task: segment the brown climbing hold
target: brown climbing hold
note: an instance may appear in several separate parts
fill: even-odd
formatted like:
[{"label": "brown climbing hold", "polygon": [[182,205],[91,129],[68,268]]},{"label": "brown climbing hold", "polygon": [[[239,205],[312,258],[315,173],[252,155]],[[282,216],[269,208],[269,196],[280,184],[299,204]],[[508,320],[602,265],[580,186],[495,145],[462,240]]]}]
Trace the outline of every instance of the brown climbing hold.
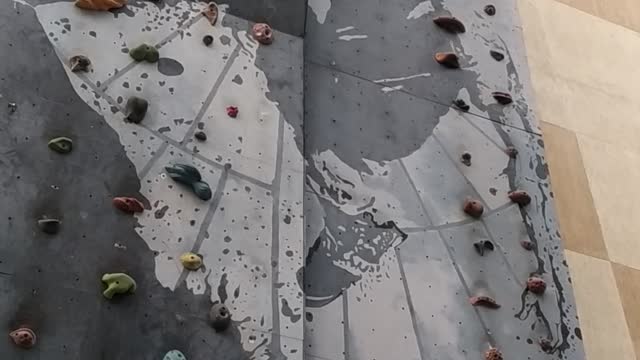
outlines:
[{"label": "brown climbing hold", "polygon": [[209,314],[209,320],[212,327],[218,332],[224,331],[228,328],[231,323],[231,315],[228,309],[225,305],[220,303],[215,303],[211,308]]},{"label": "brown climbing hold", "polygon": [[527,290],[528,290],[533,293],[538,295],[542,295],[545,292],[546,288],[546,282],[541,278],[537,276],[531,276],[527,281]]},{"label": "brown climbing hold", "polygon": [[535,246],[534,243],[527,239],[520,241],[521,246],[526,250],[528,251],[532,251],[533,250]]},{"label": "brown climbing hold", "polygon": [[217,5],[214,3],[209,3],[205,9],[203,10],[203,14],[209,21],[212,26],[216,26],[215,25],[217,21],[219,12],[218,9]]},{"label": "brown climbing hold", "polygon": [[135,198],[131,197],[115,197],[112,201],[113,205],[118,209],[124,212],[131,213],[136,213],[143,212],[144,208],[143,204]]},{"label": "brown climbing hold", "polygon": [[232,106],[228,106],[226,109],[227,115],[232,118],[236,118],[239,112],[239,111],[238,107]]},{"label": "brown climbing hold", "polygon": [[457,55],[451,52],[439,52],[435,54],[434,58],[437,62],[445,67],[453,69],[456,69],[460,67],[459,61]]},{"label": "brown climbing hold", "polygon": [[91,62],[89,58],[83,55],[75,55],[77,56],[72,56],[70,59],[70,68],[72,72],[88,72],[91,64]]},{"label": "brown climbing hold", "polygon": [[270,45],[273,41],[273,32],[271,28],[268,24],[264,23],[256,23],[252,29],[253,36],[255,40],[264,45]]},{"label": "brown climbing hold", "polygon": [[33,330],[25,327],[21,327],[13,331],[9,334],[13,341],[16,345],[22,348],[32,348],[36,343],[36,335]]},{"label": "brown climbing hold", "polygon": [[123,7],[126,4],[127,0],[76,0],[75,5],[76,6],[83,9],[92,10],[108,11],[109,10]]},{"label": "brown climbing hold", "polygon": [[472,217],[476,218],[480,218],[484,210],[483,206],[479,201],[472,199],[466,199],[464,203],[463,209],[465,213],[466,213]]},{"label": "brown climbing hold", "polygon": [[485,354],[485,360],[503,360],[503,356],[501,352],[496,348],[491,347],[491,348],[486,351]]},{"label": "brown climbing hold", "polygon": [[513,100],[510,94],[502,92],[493,92],[492,95],[495,100],[502,105],[507,105],[513,102]]},{"label": "brown climbing hold", "polygon": [[542,350],[546,353],[551,353],[553,349],[553,347],[552,343],[549,339],[545,338],[541,338],[540,340],[539,338],[539,344]]},{"label": "brown climbing hold", "polygon": [[512,159],[514,159],[516,158],[518,154],[518,151],[515,147],[511,146],[510,146],[505,149],[505,153]]},{"label": "brown climbing hold", "polygon": [[490,5],[486,5],[484,9],[485,13],[490,16],[494,16],[496,13],[496,9],[494,5],[488,4]]},{"label": "brown climbing hold", "polygon": [[470,153],[468,152],[464,152],[461,156],[461,161],[464,165],[469,166],[471,166],[471,161],[472,157]]},{"label": "brown climbing hold", "polygon": [[492,309],[497,309],[501,307],[494,299],[488,296],[480,295],[481,296],[476,296],[472,297],[469,299],[470,303],[474,306],[481,306],[486,307]]},{"label": "brown climbing hold", "polygon": [[530,196],[526,191],[521,190],[517,190],[515,191],[509,192],[508,196],[510,200],[517,204],[521,206],[525,206],[529,205],[531,201],[531,197]]},{"label": "brown climbing hold", "polygon": [[443,16],[441,17],[437,17],[433,19],[434,23],[441,28],[451,33],[464,33],[466,30],[464,25],[458,18],[452,17]]}]

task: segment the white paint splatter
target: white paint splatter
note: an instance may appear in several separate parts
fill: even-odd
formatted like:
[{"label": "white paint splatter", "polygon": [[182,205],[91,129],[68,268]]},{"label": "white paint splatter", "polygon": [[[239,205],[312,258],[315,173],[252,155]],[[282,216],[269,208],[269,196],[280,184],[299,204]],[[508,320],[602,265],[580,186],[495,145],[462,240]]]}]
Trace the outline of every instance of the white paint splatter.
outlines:
[{"label": "white paint splatter", "polygon": [[403,85],[396,85],[398,86],[390,87],[384,87],[380,90],[382,90],[382,92],[387,93],[394,91],[402,90],[404,88]]},{"label": "white paint splatter", "polygon": [[407,17],[407,19],[416,19],[435,10],[430,0],[425,0],[420,3],[411,11]]},{"label": "white paint splatter", "polygon": [[388,78],[384,79],[374,80],[374,83],[384,83],[402,81],[420,77],[428,77],[432,75],[429,73],[419,73],[421,74],[416,74],[403,77],[392,78]]},{"label": "white paint splatter", "polygon": [[336,33],[340,33],[351,30],[355,29],[355,27],[353,26],[349,26],[347,27],[336,29]]},{"label": "white paint splatter", "polygon": [[308,5],[316,16],[317,21],[321,24],[323,24],[326,18],[328,12],[331,7],[331,0],[309,0]]},{"label": "white paint splatter", "polygon": [[338,38],[341,40],[346,41],[350,41],[356,39],[364,39],[368,38],[368,35],[343,35]]}]

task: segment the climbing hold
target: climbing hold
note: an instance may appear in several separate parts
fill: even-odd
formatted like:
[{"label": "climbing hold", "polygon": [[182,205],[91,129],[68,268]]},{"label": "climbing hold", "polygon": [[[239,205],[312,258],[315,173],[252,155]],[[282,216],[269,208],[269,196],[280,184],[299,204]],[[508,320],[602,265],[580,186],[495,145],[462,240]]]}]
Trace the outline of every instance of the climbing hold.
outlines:
[{"label": "climbing hold", "polygon": [[167,352],[163,358],[163,360],[186,360],[186,359],[185,355],[181,352],[177,350],[172,350],[168,352]]},{"label": "climbing hold", "polygon": [[464,112],[468,112],[470,109],[470,107],[464,100],[460,99],[455,99],[457,100],[453,101],[453,105],[457,107],[460,110]]},{"label": "climbing hold", "polygon": [[112,299],[115,294],[124,294],[131,293],[135,292],[136,288],[136,284],[135,280],[128,275],[124,273],[107,273],[102,276],[102,282],[106,284],[107,288],[103,291],[103,295],[108,299]]},{"label": "climbing hold", "polygon": [[191,187],[193,191],[200,199],[205,201],[211,199],[212,193],[209,185],[205,182],[201,181],[201,176],[198,170],[193,166],[182,164],[176,164],[165,167],[166,170],[174,181],[184,184]]},{"label": "climbing hold", "polygon": [[494,5],[486,5],[484,8],[485,13],[490,16],[494,16],[496,13],[496,9]]},{"label": "climbing hold", "polygon": [[17,109],[17,104],[12,102],[8,103],[8,108],[10,113],[14,113]]},{"label": "climbing hold", "polygon": [[91,62],[89,58],[83,55],[75,55],[77,56],[72,56],[70,59],[70,68],[72,72],[87,72],[89,71],[89,67],[91,64]]},{"label": "climbing hold", "polygon": [[485,354],[485,360],[503,360],[503,356],[501,352],[496,348],[491,347],[491,348],[486,351]]},{"label": "climbing hold", "polygon": [[497,102],[503,105],[507,105],[513,102],[511,95],[501,92],[493,92],[492,95]]},{"label": "climbing hold", "polygon": [[464,24],[458,19],[454,17],[442,16],[441,17],[437,17],[433,19],[434,23],[441,28],[451,33],[464,33],[466,30]]},{"label": "climbing hold", "polygon": [[212,196],[212,192],[209,186],[206,182],[198,181],[199,182],[194,182],[192,185],[192,189],[196,195],[197,196],[202,200],[205,201],[209,200]]},{"label": "climbing hold", "polygon": [[60,226],[61,222],[57,219],[44,218],[39,220],[38,221],[38,226],[41,230],[43,232],[47,234],[53,235],[58,233],[59,231]]},{"label": "climbing hold", "polygon": [[489,251],[493,251],[494,249],[494,245],[491,241],[487,240],[482,240],[478,241],[473,244],[475,249],[479,254],[481,256],[485,255],[484,254],[485,250]]},{"label": "climbing hold", "polygon": [[470,303],[474,306],[481,306],[486,307],[492,309],[497,309],[501,307],[494,299],[488,296],[480,295],[481,296],[476,296],[472,297],[469,299]]},{"label": "climbing hold", "polygon": [[224,304],[220,303],[215,303],[211,308],[209,314],[209,320],[212,327],[218,332],[224,331],[228,328],[231,323],[231,315],[228,309]]},{"label": "climbing hold", "polygon": [[264,45],[270,45],[273,41],[273,32],[271,28],[268,24],[264,23],[256,23],[252,29],[253,36],[255,40]]},{"label": "climbing hold", "polygon": [[48,143],[48,147],[52,150],[62,154],[66,154],[72,151],[72,145],[73,141],[70,139],[66,137],[56,137],[58,138],[51,139]]},{"label": "climbing hold", "polygon": [[190,252],[186,253],[185,253],[180,256],[180,261],[185,268],[191,270],[195,270],[199,269],[202,265],[202,259],[199,255]]},{"label": "climbing hold", "polygon": [[214,40],[212,36],[210,35],[205,35],[202,40],[203,42],[206,46],[210,46],[213,42]]},{"label": "climbing hold", "polygon": [[551,353],[553,349],[552,341],[546,338],[542,338],[540,339],[539,340],[539,344],[542,350],[546,353]]},{"label": "climbing hold", "polygon": [[472,157],[470,153],[468,152],[464,152],[461,156],[461,161],[464,165],[469,166],[471,165],[471,161]]},{"label": "climbing hold", "polygon": [[226,109],[227,115],[232,118],[236,118],[239,112],[239,110],[237,107],[233,106],[228,106]]},{"label": "climbing hold", "polygon": [[490,50],[490,55],[497,61],[501,61],[503,60],[505,56],[502,53],[495,50]]},{"label": "climbing hold", "polygon": [[521,206],[526,206],[531,203],[531,198],[529,194],[525,191],[520,190],[516,190],[516,191],[509,192],[508,196],[510,200],[517,204]]},{"label": "climbing hold", "polygon": [[113,205],[118,209],[125,212],[130,213],[136,213],[143,212],[144,208],[143,204],[135,198],[131,197],[115,197],[112,201]]},{"label": "climbing hold", "polygon": [[11,332],[9,335],[17,346],[28,349],[33,347],[36,343],[36,335],[34,331],[30,329],[25,327],[21,327]]},{"label": "climbing hold", "polygon": [[434,57],[436,61],[437,62],[445,67],[453,69],[456,69],[460,67],[458,57],[456,54],[449,52],[437,52]]},{"label": "climbing hold", "polygon": [[159,54],[158,50],[154,47],[146,44],[142,44],[137,47],[129,51],[129,55],[135,60],[139,62],[144,60],[148,62],[153,63],[157,62],[159,58]]},{"label": "climbing hold", "polygon": [[216,26],[215,25],[217,21],[219,12],[218,9],[217,5],[214,3],[209,3],[205,9],[203,10],[203,14],[209,21],[212,26]]},{"label": "climbing hold", "polygon": [[538,295],[542,295],[545,292],[546,288],[546,282],[541,278],[537,276],[531,276],[527,281],[527,290],[528,290],[533,293]]},{"label": "climbing hold", "polygon": [[518,150],[514,147],[512,146],[510,146],[506,148],[505,152],[510,158],[514,159],[516,158],[518,154]]},{"label": "climbing hold", "polygon": [[531,251],[533,250],[535,246],[534,243],[527,239],[520,241],[521,246],[526,250]]},{"label": "climbing hold", "polygon": [[484,209],[482,204],[479,201],[471,199],[466,199],[464,203],[463,209],[465,213],[466,213],[472,217],[476,218],[480,218],[482,214]]},{"label": "climbing hold", "polygon": [[148,101],[144,99],[134,96],[133,96],[128,99],[126,106],[126,116],[127,121],[132,122],[137,124],[141,122],[144,118],[148,109]]},{"label": "climbing hold", "polygon": [[206,134],[202,131],[199,131],[194,134],[194,136],[195,138],[200,141],[206,141],[207,139],[207,138]]},{"label": "climbing hold", "polygon": [[106,11],[111,9],[120,8],[126,4],[127,0],[76,0],[75,5],[80,8],[90,10],[97,10]]}]

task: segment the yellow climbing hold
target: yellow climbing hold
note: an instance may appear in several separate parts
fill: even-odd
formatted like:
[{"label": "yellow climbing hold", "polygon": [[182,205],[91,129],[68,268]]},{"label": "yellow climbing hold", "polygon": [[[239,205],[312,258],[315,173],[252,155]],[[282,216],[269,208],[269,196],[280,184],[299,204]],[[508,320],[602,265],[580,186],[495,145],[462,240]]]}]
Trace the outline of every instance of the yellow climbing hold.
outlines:
[{"label": "yellow climbing hold", "polygon": [[199,255],[192,253],[188,252],[190,253],[185,253],[180,256],[180,260],[183,266],[187,269],[191,270],[195,270],[199,269],[202,265],[202,259]]}]

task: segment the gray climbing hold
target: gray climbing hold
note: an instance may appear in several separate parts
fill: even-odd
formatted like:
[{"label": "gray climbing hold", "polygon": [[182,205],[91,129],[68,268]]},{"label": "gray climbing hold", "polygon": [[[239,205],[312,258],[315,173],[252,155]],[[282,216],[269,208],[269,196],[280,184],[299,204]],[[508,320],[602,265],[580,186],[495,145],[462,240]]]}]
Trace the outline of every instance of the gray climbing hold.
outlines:
[{"label": "gray climbing hold", "polygon": [[38,226],[41,230],[43,232],[47,234],[53,235],[58,233],[59,232],[60,224],[61,224],[60,220],[56,219],[53,219],[46,218],[38,220]]},{"label": "gray climbing hold", "polygon": [[144,99],[134,96],[133,96],[128,99],[126,106],[126,115],[127,115],[126,119],[130,122],[138,124],[143,120],[145,116],[148,109],[148,101]]},{"label": "gray climbing hold", "polygon": [[487,240],[479,240],[473,244],[475,249],[481,257],[482,256],[484,255],[485,251],[493,251],[494,249],[494,245],[491,241]]},{"label": "gray climbing hold", "polygon": [[202,131],[199,131],[194,134],[194,136],[195,138],[200,141],[206,141],[207,139],[207,138],[206,134]]},{"label": "gray climbing hold", "polygon": [[210,35],[205,35],[202,40],[205,45],[208,46],[212,45],[212,44],[214,40],[212,36]]},{"label": "gray climbing hold", "polygon": [[167,352],[163,358],[163,360],[186,360],[186,358],[184,354],[178,350],[172,350],[168,352]]},{"label": "gray climbing hold", "polygon": [[468,152],[464,152],[461,156],[461,161],[464,165],[469,166],[471,166],[471,161],[472,157],[470,153]]},{"label": "gray climbing hold", "polygon": [[224,304],[220,303],[215,303],[211,308],[209,314],[209,320],[212,327],[218,332],[224,331],[230,326],[231,322],[231,315],[228,309]]},{"label": "gray climbing hold", "polygon": [[72,72],[88,72],[91,64],[91,62],[89,58],[83,55],[77,55],[70,58],[70,68]]},{"label": "gray climbing hold", "polygon": [[485,13],[490,16],[494,16],[496,14],[496,10],[495,6],[490,4],[491,5],[486,5],[484,9]]}]

